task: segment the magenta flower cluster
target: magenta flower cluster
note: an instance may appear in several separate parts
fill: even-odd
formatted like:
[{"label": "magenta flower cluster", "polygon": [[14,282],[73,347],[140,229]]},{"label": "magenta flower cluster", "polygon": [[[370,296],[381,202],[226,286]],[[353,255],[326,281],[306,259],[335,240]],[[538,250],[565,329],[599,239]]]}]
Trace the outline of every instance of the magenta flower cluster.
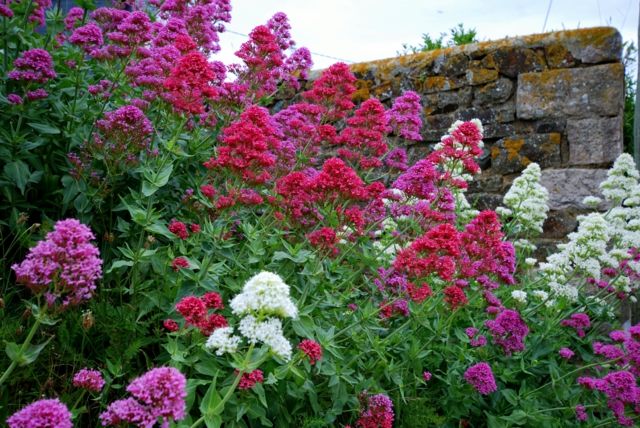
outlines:
[{"label": "magenta flower cluster", "polygon": [[106,411],[99,416],[103,426],[119,426],[123,424],[132,424],[143,427],[151,427],[162,417],[163,426],[168,426],[170,420],[177,421],[185,418],[186,379],[184,375],[176,369],[171,367],[161,367],[152,369],[131,382],[127,388],[132,397],[112,402]]},{"label": "magenta flower cluster", "polygon": [[79,371],[74,375],[73,382],[73,386],[80,388],[85,389],[92,392],[100,392],[104,386],[105,382],[102,375],[100,371],[84,368]]},{"label": "magenta flower cluster", "polygon": [[356,427],[363,428],[392,428],[394,419],[394,415],[393,404],[390,398],[384,394],[378,394],[368,397],[366,409],[361,413],[359,418],[356,422]]},{"label": "magenta flower cluster", "polygon": [[7,425],[11,428],[72,428],[72,414],[65,405],[57,399],[43,399],[32,403],[17,412],[7,419]]},{"label": "magenta flower cluster", "polygon": [[489,364],[485,362],[481,362],[470,367],[465,371],[464,376],[465,381],[475,388],[481,395],[487,395],[497,390],[497,386],[495,380],[492,370]]},{"label": "magenta flower cluster", "polygon": [[67,219],[56,222],[53,231],[48,233],[45,240],[40,241],[35,247],[31,248],[25,260],[19,264],[14,264],[12,268],[16,274],[17,282],[25,285],[38,295],[44,294],[49,307],[59,304],[64,307],[77,305],[91,298],[96,288],[96,282],[102,277],[102,261],[97,247],[89,241],[96,239],[89,228],[75,219]]},{"label": "magenta flower cluster", "polygon": [[30,82],[44,83],[57,76],[53,66],[53,61],[49,52],[43,49],[31,49],[26,51],[22,52],[21,56],[14,61],[14,69],[7,74],[10,79],[19,80]]},{"label": "magenta flower cluster", "polygon": [[530,331],[519,313],[513,310],[502,310],[495,319],[486,321],[485,325],[489,330],[492,335],[494,343],[502,347],[505,353],[509,355],[514,352],[522,351],[525,348],[524,339]]}]

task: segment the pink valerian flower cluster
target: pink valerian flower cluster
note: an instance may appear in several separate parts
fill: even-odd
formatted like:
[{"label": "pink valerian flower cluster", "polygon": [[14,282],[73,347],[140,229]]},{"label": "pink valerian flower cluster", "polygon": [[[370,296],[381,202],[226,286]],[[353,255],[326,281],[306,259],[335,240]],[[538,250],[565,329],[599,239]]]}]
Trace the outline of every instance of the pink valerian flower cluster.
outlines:
[{"label": "pink valerian flower cluster", "polygon": [[65,405],[57,399],[44,399],[33,402],[15,413],[7,419],[7,424],[9,428],[72,428],[73,426],[71,413]]},{"label": "pink valerian flower cluster", "polygon": [[242,60],[244,64],[235,64],[230,67],[230,71],[238,76],[231,89],[230,85],[225,85],[229,91],[239,91],[245,105],[258,102],[261,98],[274,94],[278,89],[278,84],[282,82],[296,90],[300,88],[298,78],[305,79],[312,65],[310,52],[305,48],[297,49],[288,57],[286,51],[294,48],[295,44],[290,35],[290,27],[287,16],[279,11],[266,24],[254,28],[249,35],[249,40],[243,43],[235,55]]},{"label": "pink valerian flower cluster", "polygon": [[475,279],[484,289],[491,290],[499,285],[488,276],[493,276],[505,283],[514,284],[513,274],[515,270],[515,252],[512,244],[502,241],[503,235],[496,213],[492,211],[483,211],[467,225],[463,231],[458,231],[452,224],[442,223],[430,228],[423,236],[416,239],[406,248],[399,251],[393,263],[394,270],[407,275],[409,279],[427,278],[434,273],[444,281],[451,281],[457,278],[464,283],[447,287],[451,307],[457,307],[465,303],[463,287],[467,284],[469,279]]},{"label": "pink valerian flower cluster", "polygon": [[[199,329],[203,335],[208,336],[217,328],[229,326],[225,316],[214,312],[224,309],[224,305],[221,296],[217,293],[213,292],[209,292],[200,297],[190,296],[182,298],[176,305],[176,309],[183,317],[187,326],[191,325]],[[165,326],[169,331],[173,331],[173,322],[169,327]],[[213,309],[214,313],[208,311]]]},{"label": "pink valerian flower cluster", "polygon": [[481,347],[486,345],[487,341],[486,336],[476,334],[480,331],[476,328],[472,327],[465,328],[465,333],[470,340],[470,345],[473,347]]},{"label": "pink valerian flower cluster", "polygon": [[184,222],[172,219],[168,226],[168,230],[182,240],[186,240],[190,235],[189,231],[193,234],[201,233],[201,226],[196,223],[192,223],[187,226]]},{"label": "pink valerian flower cluster", "polygon": [[341,158],[356,163],[361,169],[365,170],[382,166],[382,158],[388,151],[388,147],[385,141],[385,136],[388,131],[388,120],[386,116],[384,107],[379,100],[372,98],[362,103],[351,117],[346,120],[347,125],[340,134],[337,143],[341,145],[337,152]]},{"label": "pink valerian flower cluster", "polygon": [[309,339],[305,339],[298,344],[298,349],[304,353],[309,359],[309,363],[312,365],[321,360],[323,355],[323,350],[319,343],[318,343],[313,340]]},{"label": "pink valerian flower cluster", "polygon": [[306,235],[311,246],[320,250],[326,254],[333,257],[337,256],[339,254],[339,250],[336,246],[340,240],[333,228],[327,227],[323,227]]},{"label": "pink valerian flower cluster", "polygon": [[388,395],[382,394],[377,394],[370,396],[364,395],[361,399],[364,408],[361,412],[359,417],[355,425],[359,428],[393,428],[394,415],[393,404]]},{"label": "pink valerian flower cluster", "polygon": [[406,139],[416,141],[421,141],[422,139],[420,132],[422,125],[422,110],[420,97],[416,92],[410,91],[406,91],[399,97],[394,100],[392,107],[387,113],[388,124],[395,134]]},{"label": "pink valerian flower cluster", "polygon": [[437,146],[437,149],[429,155],[428,159],[435,164],[442,165],[445,172],[444,178],[449,179],[452,185],[463,188],[467,186],[466,181],[453,176],[460,173],[455,170],[460,168],[461,172],[465,172],[469,174],[476,174],[481,170],[474,159],[482,154],[482,145],[483,131],[479,122],[475,121],[457,122],[453,125],[449,135],[445,135]]},{"label": "pink valerian flower cluster", "polygon": [[487,395],[497,390],[497,386],[495,380],[492,370],[489,364],[485,362],[481,362],[470,367],[465,371],[464,376],[465,381],[468,383],[482,395]]},{"label": "pink valerian flower cluster", "polygon": [[618,423],[623,426],[634,426],[634,420],[625,414],[625,408],[628,404],[632,409],[636,409],[640,402],[640,388],[638,388],[636,378],[631,372],[622,370],[611,372],[599,379],[587,377],[578,378],[578,383],[587,388],[587,389],[596,390],[604,394],[607,398],[607,405],[616,418]]},{"label": "pink valerian flower cluster", "polygon": [[529,328],[521,317],[519,313],[513,310],[506,309],[500,312],[495,319],[486,321],[485,324],[492,336],[494,343],[500,346],[507,355],[524,350],[525,347],[524,340],[529,332]]},{"label": "pink valerian flower cluster", "polygon": [[[609,334],[614,343],[608,344],[597,342],[593,343],[594,353],[602,358],[604,366],[608,365],[612,368],[607,374],[599,378],[585,376],[578,378],[578,383],[587,389],[602,392],[607,399],[607,406],[613,413],[620,425],[627,426],[633,426],[633,419],[626,415],[626,410],[630,409],[636,413],[640,402],[640,389],[637,384],[640,373],[640,324],[632,326],[628,331],[616,330]],[[584,320],[577,323],[584,327]]]},{"label": "pink valerian flower cluster", "polygon": [[[167,91],[164,95],[165,99],[171,103],[176,111],[197,114],[205,113],[204,101],[216,97],[219,93],[219,86],[225,78],[226,68],[219,62],[210,63],[201,52],[190,52],[180,58],[177,63],[163,83],[163,87]],[[157,64],[159,58],[154,60]],[[170,56],[167,60],[171,60]]]},{"label": "pink valerian flower cluster", "polygon": [[20,57],[14,61],[14,69],[7,74],[10,79],[23,81],[27,82],[44,83],[56,77],[56,73],[53,66],[53,61],[51,56],[47,50],[37,48],[28,50],[21,53]]},{"label": "pink valerian flower cluster", "polygon": [[152,369],[132,381],[127,388],[132,397],[113,402],[100,416],[103,426],[120,426],[124,424],[131,424],[148,427],[154,426],[161,417],[162,426],[168,426],[170,421],[179,421],[185,417],[186,377],[176,369],[171,367],[161,367]]},{"label": "pink valerian flower cluster", "polygon": [[194,2],[187,2],[179,0],[169,0],[164,2],[160,8],[162,18],[173,23],[179,22],[183,29],[184,34],[189,35],[198,45],[203,54],[208,55],[219,51],[219,33],[224,32],[225,28],[224,23],[231,22],[231,7],[230,0],[205,0]]},{"label": "pink valerian flower cluster", "polygon": [[188,260],[183,257],[177,257],[172,260],[171,265],[172,269],[176,272],[180,270],[181,269],[189,268],[190,266]]},{"label": "pink valerian flower cluster", "polygon": [[57,222],[54,226],[54,230],[46,235],[45,239],[39,242],[35,247],[31,248],[25,260],[19,264],[13,264],[12,269],[16,274],[17,282],[25,285],[38,295],[43,294],[49,306],[60,304],[62,308],[77,305],[91,298],[96,288],[96,282],[102,277],[102,262],[98,248],[90,242],[95,238],[90,229],[75,219],[65,219]]},{"label": "pink valerian flower cluster", "polygon": [[100,48],[103,46],[104,42],[102,31],[99,26],[94,23],[90,23],[74,30],[69,39],[70,43],[78,46],[83,49],[85,53],[92,55],[95,50]]},{"label": "pink valerian flower cluster", "polygon": [[588,315],[584,313],[575,313],[570,316],[570,318],[566,319],[561,322],[561,326],[569,327],[574,328],[579,338],[585,337],[585,330],[589,328],[591,324],[590,320]]},{"label": "pink valerian flower cluster", "polygon": [[566,360],[570,360],[575,354],[570,348],[564,347],[563,347],[558,352],[560,356],[561,357]]},{"label": "pink valerian flower cluster", "polygon": [[247,390],[252,388],[258,383],[262,383],[264,379],[263,370],[257,369],[251,372],[247,373],[243,373],[243,374],[238,384],[238,389],[243,390]]},{"label": "pink valerian flower cluster", "polygon": [[74,30],[77,26],[77,25],[81,23],[85,12],[83,8],[79,7],[73,7],[69,9],[63,21],[64,21],[65,30],[70,31]]},{"label": "pink valerian flower cluster", "polygon": [[344,118],[347,114],[355,105],[351,99],[356,90],[355,83],[356,79],[346,64],[342,63],[336,63],[329,67],[318,79],[314,81],[312,89],[303,93],[303,97],[312,103],[323,107],[322,116],[325,121],[332,121]]},{"label": "pink valerian flower cluster", "polygon": [[76,387],[80,388],[85,389],[92,392],[100,392],[105,384],[104,378],[99,370],[95,370],[84,368],[79,371],[74,375],[72,383]]},{"label": "pink valerian flower cluster", "polygon": [[212,158],[203,165],[209,169],[224,168],[239,176],[248,183],[257,184],[264,184],[272,178],[271,172],[276,162],[275,150],[279,148],[279,141],[269,113],[264,107],[251,106],[241,114],[240,118],[225,129],[222,136],[222,145],[218,147],[217,156]]},{"label": "pink valerian flower cluster", "polygon": [[[78,177],[83,175],[90,170],[93,175],[100,173],[97,162],[101,162],[107,170],[113,173],[121,173],[139,162],[143,154],[153,156],[154,152],[151,148],[151,141],[154,130],[151,122],[139,108],[133,105],[126,105],[115,110],[105,113],[104,118],[97,121],[96,126],[99,132],[93,135],[93,141],[84,143],[78,153],[68,153],[68,159],[72,165],[72,175]],[[108,81],[101,81],[100,88],[95,89],[102,92],[103,96],[113,88],[113,84],[107,89]],[[96,164],[96,169],[91,169],[92,164]]]}]

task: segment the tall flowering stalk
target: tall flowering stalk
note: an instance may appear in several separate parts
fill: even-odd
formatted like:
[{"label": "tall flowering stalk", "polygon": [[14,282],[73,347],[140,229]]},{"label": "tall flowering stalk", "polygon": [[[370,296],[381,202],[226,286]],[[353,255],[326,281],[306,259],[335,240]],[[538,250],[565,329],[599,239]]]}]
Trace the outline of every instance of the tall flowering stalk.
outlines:
[{"label": "tall flowering stalk", "polygon": [[18,364],[22,365],[28,363],[27,354],[30,344],[40,324],[44,321],[48,313],[52,314],[80,304],[92,298],[96,288],[96,283],[102,276],[102,261],[97,247],[91,242],[95,237],[89,228],[75,219],[67,219],[56,222],[53,231],[48,233],[44,239],[31,249],[23,262],[13,265],[12,269],[16,274],[16,281],[28,287],[38,299],[39,306],[35,315],[35,321],[23,344],[15,350],[11,363],[0,378],[0,385],[6,380]]}]

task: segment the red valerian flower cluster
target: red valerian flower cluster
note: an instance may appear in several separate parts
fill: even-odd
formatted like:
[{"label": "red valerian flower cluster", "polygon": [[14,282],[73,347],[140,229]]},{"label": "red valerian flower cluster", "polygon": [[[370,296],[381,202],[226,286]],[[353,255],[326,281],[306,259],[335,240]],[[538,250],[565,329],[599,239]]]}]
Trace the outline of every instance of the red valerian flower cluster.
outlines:
[{"label": "red valerian flower cluster", "polygon": [[[206,336],[210,335],[215,329],[228,326],[228,322],[224,316],[215,312],[224,309],[221,297],[218,293],[213,292],[209,292],[200,297],[190,296],[182,298],[176,305],[176,309],[183,317],[187,326],[191,325],[199,329],[202,334]],[[169,331],[173,331],[173,325],[171,322],[170,326],[164,325]],[[212,309],[215,313],[208,313]]]},{"label": "red valerian flower cluster", "polygon": [[369,396],[365,393],[360,397],[363,407],[359,417],[356,423],[356,427],[361,428],[392,428],[393,426],[394,417],[393,404],[390,398],[384,394],[378,394]]},{"label": "red valerian flower cluster", "polygon": [[270,171],[276,163],[276,158],[274,151],[278,149],[279,143],[270,115],[264,107],[251,106],[241,114],[239,119],[224,130],[222,138],[222,145],[218,147],[217,156],[212,158],[203,165],[209,169],[225,168],[231,172],[238,175],[249,184],[261,184],[270,180],[272,176]]},{"label": "red valerian flower cluster", "polygon": [[318,343],[310,339],[305,339],[298,344],[298,348],[309,358],[309,363],[313,366],[317,361],[321,361],[323,353],[322,348]]},{"label": "red valerian flower cluster", "polygon": [[472,385],[474,389],[483,395],[488,395],[497,390],[497,387],[493,373],[490,365],[485,362],[481,362],[470,367],[465,371],[464,376],[465,381]]},{"label": "red valerian flower cluster", "polygon": [[262,383],[264,379],[263,370],[257,369],[251,372],[247,373],[243,373],[243,374],[238,384],[238,389],[243,390],[247,390],[252,388],[258,383]]}]

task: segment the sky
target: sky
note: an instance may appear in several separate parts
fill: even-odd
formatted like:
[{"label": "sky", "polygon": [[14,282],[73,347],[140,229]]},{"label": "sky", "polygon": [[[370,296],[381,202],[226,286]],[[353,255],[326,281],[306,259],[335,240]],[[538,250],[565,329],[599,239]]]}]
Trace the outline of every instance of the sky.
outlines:
[{"label": "sky", "polygon": [[401,50],[403,43],[418,45],[424,32],[435,37],[462,22],[466,28],[476,28],[479,40],[492,40],[510,36],[533,34],[549,31],[607,25],[616,27],[621,33],[624,40],[632,40],[637,45],[639,0],[393,0],[324,0],[320,1],[288,0],[232,0],[232,21],[227,26],[228,32],[221,35],[221,51],[215,59],[228,63],[237,61],[233,54],[247,38],[235,33],[248,34],[253,27],[265,23],[275,12],[283,12],[288,15],[292,28],[291,33],[298,46],[305,46],[313,53],[314,69],[322,69],[339,60],[349,63],[393,57]]}]

